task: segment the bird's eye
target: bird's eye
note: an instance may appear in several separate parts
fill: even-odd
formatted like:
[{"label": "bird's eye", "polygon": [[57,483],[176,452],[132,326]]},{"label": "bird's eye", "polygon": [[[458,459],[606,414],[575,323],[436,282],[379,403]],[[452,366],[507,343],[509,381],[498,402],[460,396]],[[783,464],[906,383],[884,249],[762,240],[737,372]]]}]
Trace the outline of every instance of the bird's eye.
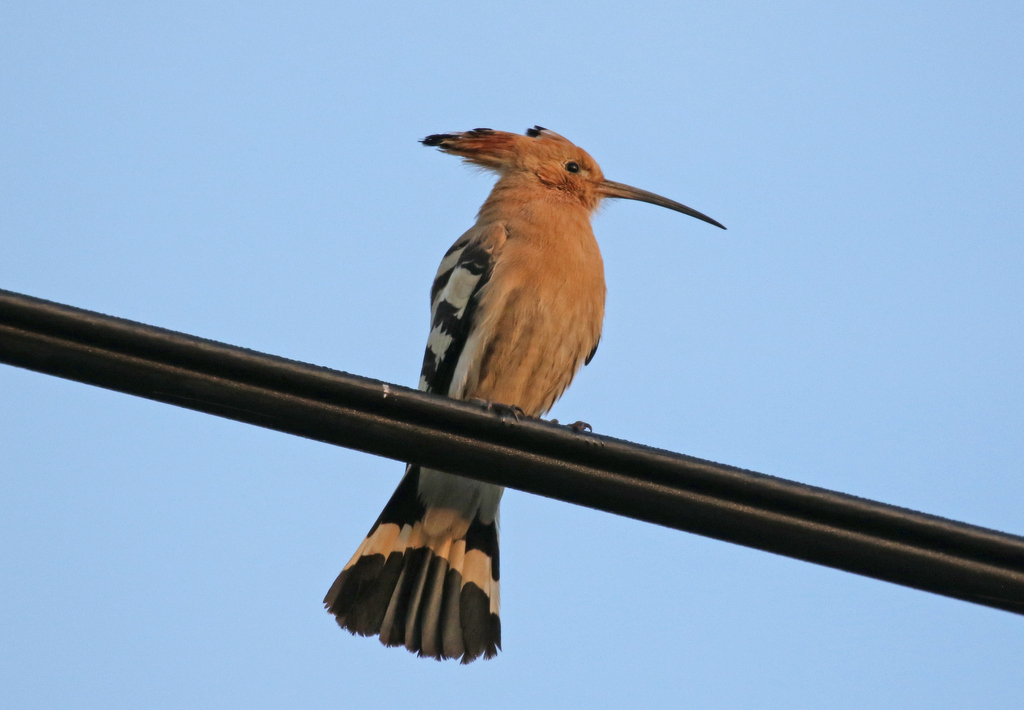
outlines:
[{"label": "bird's eye", "polygon": [[565,168],[568,172],[573,173],[577,173],[580,171],[580,167],[578,163],[573,161],[569,161],[571,162],[566,163]]}]

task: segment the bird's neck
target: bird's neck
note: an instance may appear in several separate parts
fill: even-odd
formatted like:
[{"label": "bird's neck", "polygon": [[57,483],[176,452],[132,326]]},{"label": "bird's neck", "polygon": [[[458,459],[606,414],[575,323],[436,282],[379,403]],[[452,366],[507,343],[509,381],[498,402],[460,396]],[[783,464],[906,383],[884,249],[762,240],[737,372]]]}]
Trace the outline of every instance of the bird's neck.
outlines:
[{"label": "bird's neck", "polygon": [[571,195],[561,194],[559,190],[526,182],[503,178],[497,183],[479,211],[477,224],[488,224],[496,222],[504,222],[512,232],[533,234],[547,238],[573,234],[594,239],[590,223],[591,211]]}]

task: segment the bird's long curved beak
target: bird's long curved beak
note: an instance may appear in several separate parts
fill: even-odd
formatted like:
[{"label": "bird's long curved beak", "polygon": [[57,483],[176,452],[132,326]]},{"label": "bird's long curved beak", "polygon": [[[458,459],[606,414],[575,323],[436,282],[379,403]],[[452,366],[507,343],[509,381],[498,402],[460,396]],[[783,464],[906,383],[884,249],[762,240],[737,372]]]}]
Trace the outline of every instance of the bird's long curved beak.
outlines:
[{"label": "bird's long curved beak", "polygon": [[598,187],[598,192],[602,197],[613,198],[630,199],[649,203],[667,208],[699,219],[722,229],[727,229],[721,223],[693,209],[672,200],[644,190],[620,183],[604,180]]}]

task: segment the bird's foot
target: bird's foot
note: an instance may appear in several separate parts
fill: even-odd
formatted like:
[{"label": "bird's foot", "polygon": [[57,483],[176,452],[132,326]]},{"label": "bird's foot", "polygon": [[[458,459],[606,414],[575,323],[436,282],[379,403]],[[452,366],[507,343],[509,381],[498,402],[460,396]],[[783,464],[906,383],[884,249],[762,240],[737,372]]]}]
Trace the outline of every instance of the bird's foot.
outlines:
[{"label": "bird's foot", "polygon": [[502,416],[511,415],[517,423],[526,416],[524,411],[518,406],[505,404],[477,398],[470,400],[470,401],[480,406],[489,412],[495,412]]},{"label": "bird's foot", "polygon": [[[593,432],[592,426],[588,423],[581,421],[577,421],[571,424],[563,425],[578,433],[585,431]],[[551,419],[549,422],[556,425],[560,425],[558,419]]]}]

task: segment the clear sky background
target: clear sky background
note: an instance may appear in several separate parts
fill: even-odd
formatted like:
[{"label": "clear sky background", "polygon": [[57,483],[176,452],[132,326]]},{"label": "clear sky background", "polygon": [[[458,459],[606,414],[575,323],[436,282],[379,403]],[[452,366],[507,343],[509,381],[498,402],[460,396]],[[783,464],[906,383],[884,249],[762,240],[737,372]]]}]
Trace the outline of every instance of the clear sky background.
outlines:
[{"label": "clear sky background", "polygon": [[[589,421],[598,432],[1024,535],[1024,6],[1019,2],[557,3],[509,3],[5,3],[0,11],[0,287],[413,387],[428,330],[428,289],[441,254],[471,223],[493,180],[417,143],[426,134],[484,126],[520,132],[536,122],[587,148],[609,177],[675,198],[727,224],[728,233],[649,204],[614,202],[595,221],[610,287],[602,346],[551,416]],[[340,631],[320,601],[401,477],[395,462],[0,365],[0,704],[13,708],[358,708],[362,707],[1015,708],[1024,696],[1024,618],[521,493],[506,492],[502,518],[503,654],[468,667],[425,660]]]}]

